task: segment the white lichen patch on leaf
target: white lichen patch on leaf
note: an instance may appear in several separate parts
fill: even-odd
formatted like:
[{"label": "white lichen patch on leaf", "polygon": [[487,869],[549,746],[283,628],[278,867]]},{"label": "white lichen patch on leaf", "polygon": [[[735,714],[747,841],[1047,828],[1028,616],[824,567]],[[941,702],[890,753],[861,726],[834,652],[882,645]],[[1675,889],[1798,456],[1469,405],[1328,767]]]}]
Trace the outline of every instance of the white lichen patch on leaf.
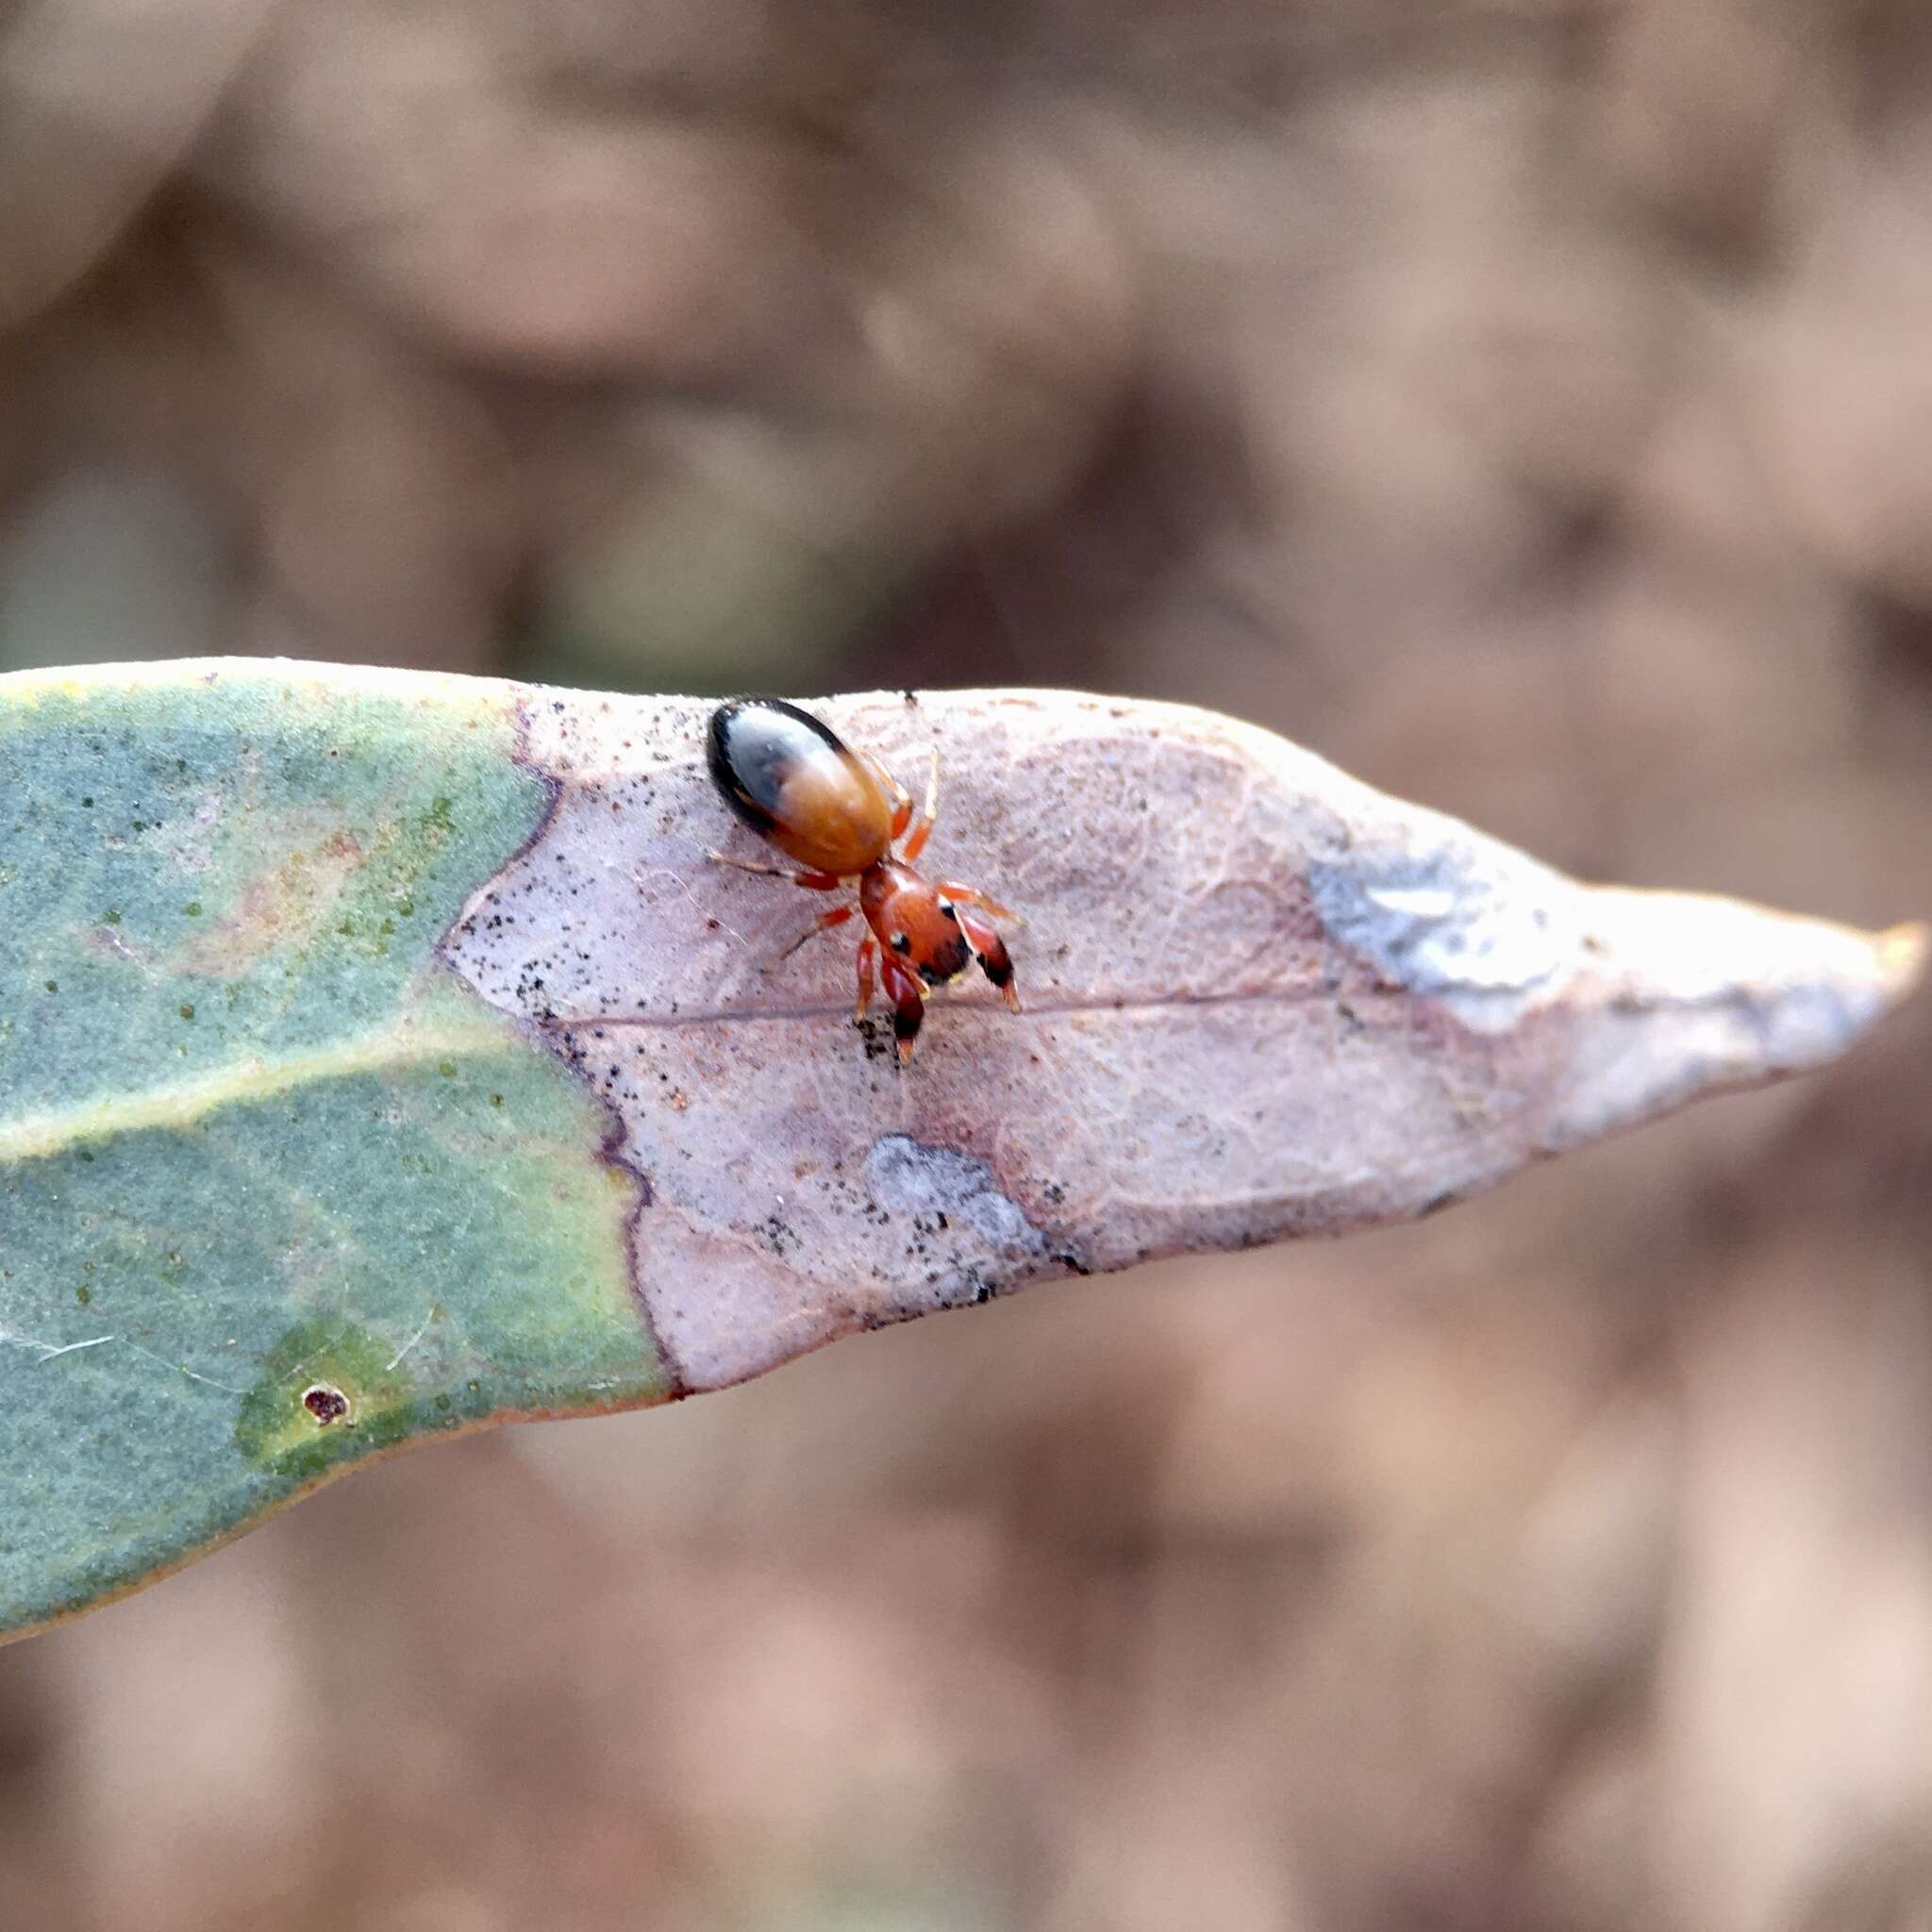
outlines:
[{"label": "white lichen patch on leaf", "polygon": [[1010,937],[1026,1012],[1014,1020],[982,982],[936,1006],[909,1070],[896,1066],[885,1026],[854,1027],[852,927],[764,972],[760,964],[825,908],[826,897],[708,863],[708,848],[767,858],[713,791],[703,758],[707,704],[534,691],[523,694],[525,758],[556,790],[542,832],[465,908],[443,955],[482,998],[536,1029],[600,1094],[614,1119],[610,1151],[650,1191],[633,1230],[638,1286],[684,1388],[727,1384],[849,1330],[978,1299],[1049,1274],[1121,1267],[1155,1254],[1342,1230],[1409,1217],[1503,1178],[1530,1161],[1710,1091],[1797,1072],[1844,1051],[1917,974],[1916,936],[1870,936],[1705,897],[1588,889],[1444,816],[1391,800],[1268,733],[1184,708],[1032,691],[864,695],[814,706],[834,727],[912,779],[937,742],[943,780],[931,870],[982,888],[1025,915]]}]

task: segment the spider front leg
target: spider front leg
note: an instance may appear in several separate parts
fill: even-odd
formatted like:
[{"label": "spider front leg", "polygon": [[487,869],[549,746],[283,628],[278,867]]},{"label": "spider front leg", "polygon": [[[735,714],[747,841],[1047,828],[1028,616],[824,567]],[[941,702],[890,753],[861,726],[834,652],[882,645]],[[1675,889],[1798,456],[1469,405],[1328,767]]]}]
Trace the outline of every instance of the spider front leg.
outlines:
[{"label": "spider front leg", "polygon": [[884,991],[893,1005],[893,1029],[902,1064],[909,1063],[924,1017],[924,1000],[918,977],[893,952],[885,951],[880,954],[880,972]]},{"label": "spider front leg", "polygon": [[1021,1010],[1011,960],[1002,937],[993,925],[968,906],[961,904],[951,889],[944,889],[952,900],[956,917],[975,958],[989,980],[1001,994],[1010,1010],[1017,1013]]},{"label": "spider front leg", "polygon": [[977,907],[991,918],[1014,924],[1025,924],[1021,914],[1002,905],[979,890],[959,882],[941,881],[936,888],[940,894],[957,907],[961,904]]}]

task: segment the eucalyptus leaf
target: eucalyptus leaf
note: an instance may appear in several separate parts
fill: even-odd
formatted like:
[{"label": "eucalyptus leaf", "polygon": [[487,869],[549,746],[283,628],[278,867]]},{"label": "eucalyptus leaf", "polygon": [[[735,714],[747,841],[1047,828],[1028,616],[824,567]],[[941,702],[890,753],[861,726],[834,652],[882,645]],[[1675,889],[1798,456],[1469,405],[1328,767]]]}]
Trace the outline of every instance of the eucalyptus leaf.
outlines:
[{"label": "eucalyptus leaf", "polygon": [[1709,898],[1584,888],[1446,818],[1387,799],[1270,735],[1198,710],[1030,691],[828,699],[824,718],[908,774],[939,745],[946,785],[932,860],[1026,914],[1010,937],[1027,1010],[1016,1020],[983,987],[940,1007],[903,1071],[883,1024],[854,1024],[852,950],[829,938],[765,970],[824,901],[707,861],[713,846],[759,857],[710,787],[702,754],[708,707],[431,675],[251,661],[202,661],[0,677],[0,1636],[18,1635],[148,1581],[367,1456],[491,1422],[630,1407],[740,1380],[847,1331],[975,1301],[1045,1275],[1411,1217],[1694,1095],[1819,1065],[1843,1050],[1912,982],[1924,946],[1916,929],[1871,936]]}]

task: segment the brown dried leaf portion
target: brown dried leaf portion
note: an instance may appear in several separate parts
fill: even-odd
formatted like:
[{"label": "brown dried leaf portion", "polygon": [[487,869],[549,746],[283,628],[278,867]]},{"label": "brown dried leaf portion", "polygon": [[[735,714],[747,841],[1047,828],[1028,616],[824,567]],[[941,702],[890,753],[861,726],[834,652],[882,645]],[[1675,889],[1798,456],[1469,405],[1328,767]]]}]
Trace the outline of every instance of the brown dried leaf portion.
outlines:
[{"label": "brown dried leaf portion", "polygon": [[848,1331],[991,1296],[1036,1277],[1407,1219],[1697,1095],[1812,1067],[1841,1053],[1915,978],[1923,945],[1917,931],[1874,936],[1706,897],[1586,888],[1444,816],[1390,799],[1273,735],[1191,708],[1025,691],[827,700],[823,715],[907,772],[937,742],[946,774],[934,870],[984,887],[1026,915],[1014,945],[1027,1012],[1014,1022],[978,987],[935,1013],[909,1072],[897,1070],[886,1033],[853,1029],[849,949],[822,942],[769,975],[757,963],[823,909],[819,897],[707,865],[707,849],[741,838],[704,773],[700,704],[528,692],[526,755],[558,790],[544,832],[470,908],[446,946],[452,962],[487,1000],[540,1028],[613,1109],[613,1155],[646,1176],[652,1196],[635,1232],[639,1290],[687,1389],[730,1383]]}]

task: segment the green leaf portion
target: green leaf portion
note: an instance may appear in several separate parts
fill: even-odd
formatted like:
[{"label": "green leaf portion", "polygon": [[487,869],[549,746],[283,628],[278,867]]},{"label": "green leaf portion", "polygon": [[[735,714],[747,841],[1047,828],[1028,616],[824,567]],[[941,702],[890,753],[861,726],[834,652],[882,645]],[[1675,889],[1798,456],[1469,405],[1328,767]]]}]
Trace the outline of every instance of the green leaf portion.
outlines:
[{"label": "green leaf portion", "polygon": [[65,1613],[171,1566],[355,1459],[445,1430],[516,1415],[636,1405],[667,1392],[630,1279],[628,1229],[640,1184],[603,1158],[604,1113],[560,1061],[478,1002],[436,959],[436,942],[468,899],[539,827],[548,793],[515,759],[514,724],[502,699],[390,679],[363,695],[267,668],[58,688],[0,679],[0,1636]]}]

